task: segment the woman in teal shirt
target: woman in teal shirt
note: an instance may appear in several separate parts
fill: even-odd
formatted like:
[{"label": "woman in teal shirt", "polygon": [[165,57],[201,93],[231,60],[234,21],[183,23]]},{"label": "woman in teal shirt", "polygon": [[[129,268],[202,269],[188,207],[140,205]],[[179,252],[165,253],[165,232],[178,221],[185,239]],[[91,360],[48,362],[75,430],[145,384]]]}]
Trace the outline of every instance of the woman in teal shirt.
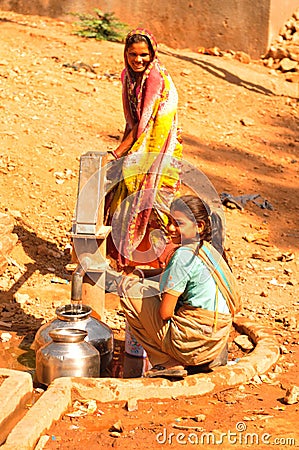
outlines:
[{"label": "woman in teal shirt", "polygon": [[[175,308],[186,305],[211,311],[215,311],[216,285],[215,281],[211,276],[209,270],[200,258],[196,257],[192,248],[182,246],[176,250],[167,267],[161,276],[160,287],[161,292],[168,292],[178,296],[178,301]],[[218,293],[218,312],[229,314],[229,309],[225,299],[221,292]]]},{"label": "woman in teal shirt", "polygon": [[219,231],[213,227],[214,220],[207,205],[196,196],[188,195],[175,199],[170,208],[171,221],[168,227],[169,236],[177,248],[174,252],[161,276],[159,292],[149,282],[133,284],[124,280],[122,284],[122,295],[121,302],[133,335],[145,350],[153,367],[144,376],[151,377],[183,377],[187,375],[186,367],[210,364],[220,355],[227,343],[234,313],[240,308],[240,301],[233,275],[226,261],[212,244],[214,235]]}]

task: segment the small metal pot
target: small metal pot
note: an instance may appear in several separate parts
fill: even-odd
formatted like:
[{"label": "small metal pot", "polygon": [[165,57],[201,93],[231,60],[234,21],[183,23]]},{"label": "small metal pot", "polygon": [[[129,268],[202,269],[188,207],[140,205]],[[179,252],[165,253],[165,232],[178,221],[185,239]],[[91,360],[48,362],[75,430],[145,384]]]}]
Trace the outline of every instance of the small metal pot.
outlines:
[{"label": "small metal pot", "polygon": [[55,379],[59,377],[98,377],[100,370],[100,355],[94,346],[84,340],[87,336],[87,332],[79,329],[65,328],[57,328],[50,331],[49,334],[52,341],[46,344],[36,352],[36,378],[39,383],[49,385]]},{"label": "small metal pot", "polygon": [[51,340],[49,333],[56,328],[68,328],[85,330],[87,333],[86,341],[93,345],[99,351],[101,358],[101,368],[98,376],[105,376],[109,375],[110,368],[113,359],[114,343],[113,331],[103,322],[91,316],[92,308],[87,305],[80,305],[80,307],[74,308],[72,304],[67,304],[56,309],[57,318],[41,326],[36,333],[32,348],[37,352],[38,349]]}]

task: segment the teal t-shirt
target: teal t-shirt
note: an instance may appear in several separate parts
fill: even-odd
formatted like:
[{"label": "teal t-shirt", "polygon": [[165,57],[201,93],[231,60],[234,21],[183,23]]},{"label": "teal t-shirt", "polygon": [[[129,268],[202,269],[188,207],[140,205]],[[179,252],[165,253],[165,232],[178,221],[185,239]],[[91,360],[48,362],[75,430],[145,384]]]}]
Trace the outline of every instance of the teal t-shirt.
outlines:
[{"label": "teal t-shirt", "polygon": [[[178,306],[185,304],[194,307],[201,308],[206,310],[215,311],[216,305],[216,284],[208,268],[199,257],[195,255],[191,248],[185,247],[179,247],[175,252],[165,270],[161,275],[160,284],[160,291],[162,295],[165,291],[175,295],[179,295]],[[230,313],[225,299],[218,288],[218,311],[221,313]]]}]

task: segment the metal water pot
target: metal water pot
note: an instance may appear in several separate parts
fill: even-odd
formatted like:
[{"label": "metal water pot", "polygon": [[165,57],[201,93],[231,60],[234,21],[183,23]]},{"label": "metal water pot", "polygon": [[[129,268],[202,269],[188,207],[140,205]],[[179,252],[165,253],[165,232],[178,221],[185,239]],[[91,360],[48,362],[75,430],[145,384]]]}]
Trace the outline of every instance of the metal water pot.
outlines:
[{"label": "metal water pot", "polygon": [[86,305],[82,305],[75,307],[71,304],[67,304],[56,309],[57,318],[41,326],[36,333],[32,348],[36,351],[45,344],[51,341],[51,338],[49,334],[53,329],[60,328],[72,328],[84,330],[87,332],[86,341],[93,345],[99,352],[101,357],[101,366],[99,376],[109,376],[113,357],[114,343],[113,331],[103,322],[91,316],[92,308]]},{"label": "metal water pot", "polygon": [[36,353],[36,378],[39,383],[49,385],[55,379],[59,377],[97,377],[100,371],[100,355],[94,346],[84,340],[87,336],[87,332],[79,329],[65,328],[57,328],[50,331],[49,335],[52,340],[40,348]]}]

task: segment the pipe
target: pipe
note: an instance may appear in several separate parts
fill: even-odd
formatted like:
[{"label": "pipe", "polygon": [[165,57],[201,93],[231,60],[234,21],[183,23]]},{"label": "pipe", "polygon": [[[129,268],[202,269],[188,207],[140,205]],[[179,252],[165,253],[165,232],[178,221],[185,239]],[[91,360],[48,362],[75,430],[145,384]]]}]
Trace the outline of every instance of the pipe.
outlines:
[{"label": "pipe", "polygon": [[86,257],[82,258],[76,269],[74,271],[72,275],[71,286],[71,303],[83,302],[82,301],[82,292],[83,278],[88,268],[90,263],[90,258]]}]

